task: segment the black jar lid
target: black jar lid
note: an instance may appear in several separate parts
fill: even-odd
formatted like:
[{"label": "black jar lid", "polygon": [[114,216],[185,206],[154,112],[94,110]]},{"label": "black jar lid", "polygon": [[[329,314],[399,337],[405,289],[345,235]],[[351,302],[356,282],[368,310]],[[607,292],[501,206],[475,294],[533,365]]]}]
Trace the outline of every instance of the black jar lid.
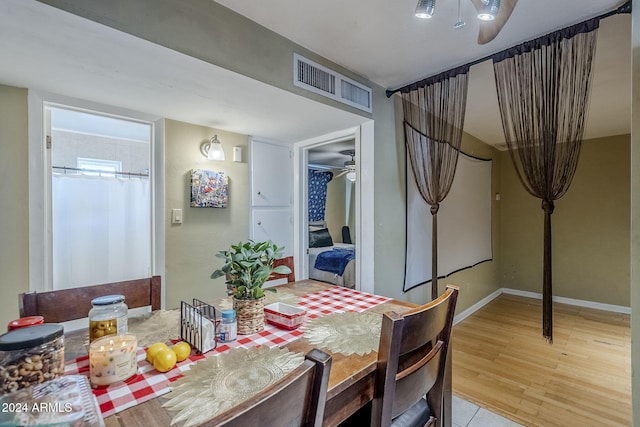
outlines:
[{"label": "black jar lid", "polygon": [[91,304],[95,306],[103,306],[110,305],[118,303],[121,303],[125,301],[125,297],[122,295],[115,294],[117,295],[111,295],[103,296],[95,298],[91,301]]},{"label": "black jar lid", "polygon": [[26,349],[36,347],[63,336],[64,330],[63,326],[58,324],[52,323],[48,324],[44,324],[31,326],[14,330],[0,335],[0,351],[9,351]]}]

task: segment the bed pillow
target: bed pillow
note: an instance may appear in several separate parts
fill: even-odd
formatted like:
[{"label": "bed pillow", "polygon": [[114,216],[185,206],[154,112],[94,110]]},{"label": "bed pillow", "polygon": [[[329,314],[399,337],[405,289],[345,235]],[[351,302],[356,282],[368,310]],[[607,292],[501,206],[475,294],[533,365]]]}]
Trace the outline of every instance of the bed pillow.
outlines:
[{"label": "bed pillow", "polygon": [[309,231],[318,231],[324,229],[328,228],[327,227],[326,221],[322,220],[318,221],[311,221],[308,223],[309,227]]},{"label": "bed pillow", "polygon": [[333,242],[328,229],[324,228],[316,231],[309,231],[309,248],[317,248],[322,247],[333,246]]}]

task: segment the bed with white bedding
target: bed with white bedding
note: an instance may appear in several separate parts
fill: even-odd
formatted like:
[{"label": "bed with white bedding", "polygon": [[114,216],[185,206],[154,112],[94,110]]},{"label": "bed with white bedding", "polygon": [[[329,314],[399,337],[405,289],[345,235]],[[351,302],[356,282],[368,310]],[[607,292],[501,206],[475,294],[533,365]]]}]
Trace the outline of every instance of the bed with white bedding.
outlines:
[{"label": "bed with white bedding", "polygon": [[[318,262],[318,257],[323,257],[323,253],[337,249],[338,251],[355,249],[355,245],[351,244],[335,243],[329,246],[315,247],[309,247],[309,278],[350,288],[355,288],[355,280],[356,260],[355,258],[343,261],[346,265],[343,270],[342,274],[337,274],[341,267],[325,269],[327,267]],[[321,269],[315,267],[320,265]]]}]

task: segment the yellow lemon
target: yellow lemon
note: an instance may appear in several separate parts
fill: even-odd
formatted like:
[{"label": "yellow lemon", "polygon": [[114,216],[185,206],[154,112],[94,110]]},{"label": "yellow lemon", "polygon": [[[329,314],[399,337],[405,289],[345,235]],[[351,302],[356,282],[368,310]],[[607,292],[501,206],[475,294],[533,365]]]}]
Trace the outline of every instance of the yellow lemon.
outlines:
[{"label": "yellow lemon", "polygon": [[169,348],[165,348],[158,351],[155,355],[153,361],[153,365],[156,370],[160,372],[166,372],[170,370],[175,366],[177,359],[176,354],[173,350]]},{"label": "yellow lemon", "polygon": [[188,342],[182,341],[173,346],[172,349],[175,353],[177,357],[177,361],[180,362],[188,358],[191,352],[191,347]]},{"label": "yellow lemon", "polygon": [[166,349],[168,349],[168,347],[165,343],[159,342],[157,342],[148,347],[146,354],[146,359],[148,362],[153,364],[154,358],[157,353],[161,350]]}]

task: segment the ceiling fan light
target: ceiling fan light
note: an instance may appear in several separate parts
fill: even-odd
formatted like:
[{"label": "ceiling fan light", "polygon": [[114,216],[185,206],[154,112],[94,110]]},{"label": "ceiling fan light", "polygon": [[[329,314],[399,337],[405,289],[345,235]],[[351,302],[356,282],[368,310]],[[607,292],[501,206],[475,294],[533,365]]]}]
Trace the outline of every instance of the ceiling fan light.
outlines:
[{"label": "ceiling fan light", "polygon": [[485,21],[491,21],[495,19],[499,10],[500,6],[500,0],[490,0],[486,1],[482,0],[484,5],[477,15],[478,19]]},{"label": "ceiling fan light", "polygon": [[346,179],[352,182],[355,182],[356,180],[356,173],[355,171],[351,171],[347,173],[345,177],[346,177]]},{"label": "ceiling fan light", "polygon": [[415,12],[415,16],[424,19],[428,19],[432,17],[434,13],[435,7],[435,0],[419,0]]}]

